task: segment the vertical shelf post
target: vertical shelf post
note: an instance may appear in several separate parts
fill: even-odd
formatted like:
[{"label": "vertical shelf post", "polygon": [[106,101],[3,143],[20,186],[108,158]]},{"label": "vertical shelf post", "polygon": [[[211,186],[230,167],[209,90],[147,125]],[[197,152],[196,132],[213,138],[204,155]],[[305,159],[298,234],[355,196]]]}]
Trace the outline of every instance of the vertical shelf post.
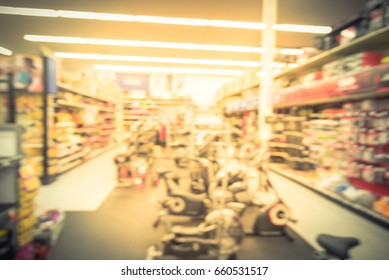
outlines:
[{"label": "vertical shelf post", "polygon": [[8,73],[7,78],[8,78],[7,82],[8,90],[9,106],[8,118],[7,122],[15,124],[16,122],[16,100],[14,87],[13,82],[14,74],[12,73]]},{"label": "vertical shelf post", "polygon": [[48,96],[50,93],[50,83],[49,79],[50,75],[48,72],[52,70],[49,64],[50,57],[43,56],[43,86],[42,99],[43,109],[42,107],[43,113],[43,146],[42,150],[43,164],[43,174],[41,179],[43,185],[49,184],[55,180],[55,176],[49,174],[49,169],[48,151],[49,147],[49,125],[48,121],[49,115],[49,108]]},{"label": "vertical shelf post", "polygon": [[262,47],[264,48],[264,52],[261,57],[261,69],[262,71],[260,88],[259,93],[258,120],[258,135],[262,149],[266,149],[267,143],[270,136],[270,125],[266,123],[265,119],[272,111],[272,85],[273,81],[272,74],[272,63],[274,59],[274,53],[276,37],[276,32],[274,28],[277,16],[277,8],[278,0],[262,0],[262,20],[266,26],[262,33]]}]

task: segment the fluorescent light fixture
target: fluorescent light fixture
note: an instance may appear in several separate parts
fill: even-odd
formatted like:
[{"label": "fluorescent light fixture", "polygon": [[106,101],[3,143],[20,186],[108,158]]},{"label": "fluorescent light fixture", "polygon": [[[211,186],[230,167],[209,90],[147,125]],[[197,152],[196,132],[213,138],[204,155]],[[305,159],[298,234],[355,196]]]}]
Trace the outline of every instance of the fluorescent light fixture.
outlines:
[{"label": "fluorescent light fixture", "polygon": [[96,70],[109,71],[121,72],[144,73],[144,72],[149,73],[167,73],[188,74],[211,75],[226,75],[239,76],[244,74],[244,71],[240,70],[202,69],[198,68],[179,68],[161,67],[139,66],[110,65],[101,64],[97,64],[92,67]]},{"label": "fluorescent light fixture", "polygon": [[131,15],[119,14],[104,13],[84,12],[73,11],[59,10],[57,13],[59,18],[60,17],[67,18],[88,19],[89,19],[112,21],[133,22],[135,21],[135,16]]},{"label": "fluorescent light fixture", "polygon": [[[126,40],[108,39],[74,37],[56,36],[34,35],[25,35],[24,39],[29,41],[40,42],[60,43],[79,44],[106,45],[116,46],[131,47],[139,47],[162,48],[180,49],[193,50],[216,51],[232,52],[251,53],[263,53],[264,49],[261,47],[241,46],[223,45],[195,44],[188,43],[168,42],[139,41]],[[297,49],[280,49],[283,50],[287,50],[291,53],[294,51],[299,54],[303,50]]]},{"label": "fluorescent light fixture", "polygon": [[[145,23],[170,24],[192,26],[205,26],[229,28],[247,29],[258,30],[263,30],[266,26],[266,24],[258,22],[249,22],[225,20],[206,19],[186,18],[165,17],[159,16],[134,15],[124,14],[102,13],[75,11],[73,11],[44,9],[20,8],[4,6],[0,6],[0,14],[6,14],[28,16],[58,17],[67,18],[87,19],[92,20],[104,20],[126,22],[140,22]],[[324,34],[331,31],[331,27],[325,26],[300,25],[290,24],[277,24],[274,28],[280,31],[285,31],[309,33],[315,33]]]},{"label": "fluorescent light fixture", "polygon": [[[206,59],[179,58],[161,57],[132,56],[118,55],[95,54],[87,53],[56,52],[55,52],[55,56],[59,58],[68,59],[100,60],[115,61],[138,62],[166,63],[186,64],[207,65],[230,66],[253,67],[257,68],[261,66],[261,62],[257,61],[226,60]],[[287,64],[283,62],[273,62],[271,66],[274,68],[283,68],[287,67],[291,68],[292,64]]]},{"label": "fluorescent light fixture", "polygon": [[0,14],[16,15],[31,16],[50,17],[58,17],[57,11],[49,9],[45,9],[25,8],[10,7],[4,6],[0,6]]},{"label": "fluorescent light fixture", "polygon": [[277,24],[273,27],[277,30],[280,31],[299,32],[304,33],[325,34],[331,32],[332,28],[327,26],[319,26],[307,25],[287,24]]},{"label": "fluorescent light fixture", "polygon": [[55,36],[33,35],[25,35],[24,39],[29,41],[42,42],[63,43],[82,44],[105,45],[123,46],[130,47],[141,47],[164,48],[196,50],[220,51],[233,52],[258,53],[262,53],[263,49],[259,47],[242,46],[220,45],[196,44],[185,43],[167,42],[138,41],[126,40],[103,39],[91,38],[73,37]]},{"label": "fluorescent light fixture", "polygon": [[0,46],[0,54],[8,56],[11,56],[12,55],[12,51],[3,47]]},{"label": "fluorescent light fixture", "polygon": [[251,61],[229,60],[201,59],[183,58],[156,57],[135,56],[113,55],[97,54],[79,53],[57,52],[56,51],[55,56],[59,58],[72,59],[100,60],[118,61],[137,62],[169,63],[185,64],[208,65],[236,66],[249,67],[258,67],[262,64],[258,61]]},{"label": "fluorescent light fixture", "polygon": [[150,16],[136,15],[135,17],[135,21],[138,22],[147,23],[168,24],[182,25],[197,26],[208,26],[209,24],[208,25],[209,20],[205,19],[201,19],[183,18],[166,17],[154,16]]},{"label": "fluorescent light fixture", "polygon": [[244,22],[240,21],[220,20],[209,20],[209,21],[208,25],[211,26],[216,27],[235,28],[248,29],[259,30],[263,30],[266,26],[266,24],[265,23],[255,22]]}]

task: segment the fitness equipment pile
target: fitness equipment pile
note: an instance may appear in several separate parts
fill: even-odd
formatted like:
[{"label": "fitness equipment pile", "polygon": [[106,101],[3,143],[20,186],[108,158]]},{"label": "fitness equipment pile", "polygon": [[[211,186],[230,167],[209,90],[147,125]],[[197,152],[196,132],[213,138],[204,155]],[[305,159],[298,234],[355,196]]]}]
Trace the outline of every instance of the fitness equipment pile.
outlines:
[{"label": "fitness equipment pile", "polygon": [[[246,234],[258,235],[282,235],[292,240],[285,230],[287,223],[291,221],[290,212],[272,186],[263,163],[266,161],[264,155],[241,143],[218,143],[216,135],[206,138],[202,145],[191,149],[192,153],[185,158],[189,161],[190,179],[189,191],[185,191],[181,185],[179,177],[168,177],[172,170],[166,170],[158,172],[160,178],[166,186],[166,197],[153,200],[160,209],[154,227],[158,227],[162,223],[166,226],[167,232],[163,236],[159,245],[155,244],[149,247],[147,253],[147,259],[198,259],[236,259],[241,244]],[[260,172],[259,181],[259,187],[254,194],[250,193],[248,186],[249,168],[255,168]],[[267,192],[273,189],[274,199],[269,203],[264,203],[259,196],[261,190]],[[184,217],[189,218],[191,226],[182,221],[176,221],[176,217]],[[246,212],[251,212],[250,217],[245,216]],[[248,226],[244,226],[243,219]]]}]

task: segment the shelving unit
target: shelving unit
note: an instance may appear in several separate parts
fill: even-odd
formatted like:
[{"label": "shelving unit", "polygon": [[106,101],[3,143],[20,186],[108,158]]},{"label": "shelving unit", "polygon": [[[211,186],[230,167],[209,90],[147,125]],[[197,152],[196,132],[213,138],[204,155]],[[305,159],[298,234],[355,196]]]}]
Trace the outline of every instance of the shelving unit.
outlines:
[{"label": "shelving unit", "polygon": [[51,166],[56,166],[56,174],[62,174],[81,164],[87,160],[104,152],[115,146],[116,119],[116,104],[111,100],[90,95],[59,83],[57,94],[53,101],[53,105],[55,108],[55,116],[50,125],[54,137],[49,137],[49,158],[56,162]]},{"label": "shelving unit", "polygon": [[[370,156],[367,149],[379,149],[380,153],[388,154],[389,139],[386,133],[388,127],[376,126],[379,121],[384,121],[385,115],[389,108],[384,106],[389,102],[389,89],[382,77],[387,75],[389,67],[382,65],[377,67],[371,66],[364,69],[300,85],[278,90],[275,97],[274,111],[276,115],[273,125],[273,138],[270,143],[274,163],[270,169],[275,172],[310,189],[323,196],[388,229],[389,229],[389,217],[374,210],[375,204],[382,197],[389,196],[389,183],[384,183],[385,178],[378,174],[389,170],[389,166],[386,161],[365,160],[359,157]],[[295,68],[287,70],[273,77],[277,80],[294,80],[309,73],[318,72],[324,64],[364,51],[379,51],[389,53],[389,27],[385,27],[318,55]],[[330,178],[332,174],[336,174],[348,181],[348,184],[364,195],[364,201],[355,202],[351,196],[341,195],[342,190],[330,187],[326,188],[321,182],[325,177]],[[301,135],[301,143],[297,143],[286,131],[291,131],[287,128],[292,118],[305,118],[299,125],[292,123],[292,128]],[[306,158],[307,164],[292,164],[292,159],[296,156]],[[347,79],[352,82],[351,87],[342,92],[341,85]],[[323,97],[319,97],[320,87],[326,88]],[[353,164],[358,165],[359,171],[353,170]],[[316,168],[320,168],[323,173],[320,177]],[[352,139],[356,137],[366,139],[361,141]],[[355,172],[360,172],[357,178],[353,178]],[[381,141],[374,145],[368,141]],[[278,98],[284,94],[289,99]],[[360,154],[352,149],[362,150]],[[373,175],[369,176],[370,168]],[[378,150],[370,153],[376,154]]]},{"label": "shelving unit", "polygon": [[387,229],[389,229],[389,219],[375,212],[360,205],[351,202],[343,198],[339,195],[335,193],[325,189],[319,187],[314,184],[317,179],[314,173],[310,180],[306,178],[308,177],[302,172],[297,172],[294,170],[288,169],[285,165],[273,164],[270,166],[270,170],[279,174],[299,184],[332,201],[374,222]]},{"label": "shelving unit", "polygon": [[[183,126],[185,122],[185,115],[191,108],[192,104],[190,100],[182,98],[172,99],[164,99],[151,98],[147,99],[122,99],[120,103],[121,103],[123,113],[122,118],[123,132],[130,135],[132,130],[136,129],[136,125],[145,121],[153,121],[156,125],[162,120],[167,126],[167,134],[170,135],[175,130]],[[168,143],[170,138],[168,137]]]},{"label": "shelving unit", "polygon": [[356,101],[365,99],[370,98],[375,98],[388,97],[389,95],[389,91],[377,92],[368,91],[366,92],[359,93],[355,94],[352,94],[345,96],[329,98],[314,100],[309,100],[304,102],[288,103],[289,104],[275,105],[273,107],[274,109],[278,109],[289,108],[298,106],[299,107],[310,106],[326,104],[330,104],[341,103],[349,101]]},{"label": "shelving unit", "polygon": [[339,46],[315,56],[304,63],[299,65],[295,68],[288,69],[281,73],[274,76],[274,79],[278,79],[290,76],[301,75],[319,68],[324,64],[345,56],[360,52],[367,50],[376,51],[381,49],[389,44],[389,26],[378,30],[367,34],[348,43],[343,45]]},{"label": "shelving unit", "polygon": [[18,173],[22,158],[21,136],[23,131],[21,127],[15,124],[1,124],[0,127],[0,205],[0,230],[4,230],[9,232],[7,239],[7,242],[4,242],[4,236],[1,248],[2,257],[7,255],[7,258],[11,259],[16,255],[17,245],[18,245],[16,224],[13,220],[9,218],[9,213],[14,212],[19,208],[19,188]]}]

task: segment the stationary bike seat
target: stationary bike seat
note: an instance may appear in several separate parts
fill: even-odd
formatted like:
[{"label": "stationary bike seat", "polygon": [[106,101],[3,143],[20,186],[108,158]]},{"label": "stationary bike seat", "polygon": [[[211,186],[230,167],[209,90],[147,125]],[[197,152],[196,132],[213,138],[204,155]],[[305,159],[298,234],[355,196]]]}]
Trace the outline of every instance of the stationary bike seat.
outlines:
[{"label": "stationary bike seat", "polygon": [[340,237],[327,234],[320,234],[317,239],[317,242],[329,253],[339,258],[340,259],[345,259],[349,258],[349,254],[348,253],[350,249],[360,244],[360,242],[358,239],[350,237]]}]

